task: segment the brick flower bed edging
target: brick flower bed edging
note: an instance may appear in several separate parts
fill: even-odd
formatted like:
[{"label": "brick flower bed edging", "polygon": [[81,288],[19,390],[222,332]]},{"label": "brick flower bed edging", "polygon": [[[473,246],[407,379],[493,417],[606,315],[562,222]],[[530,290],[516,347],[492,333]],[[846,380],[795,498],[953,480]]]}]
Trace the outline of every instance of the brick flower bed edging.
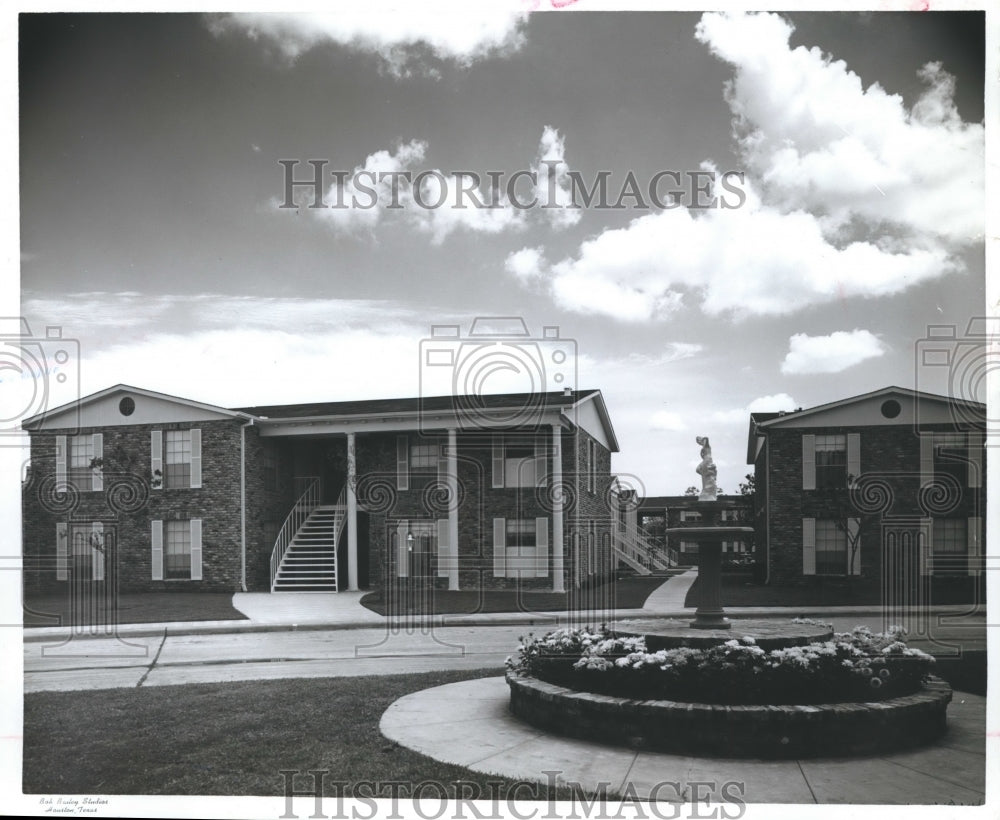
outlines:
[{"label": "brick flower bed edging", "polygon": [[508,670],[506,677],[510,690],[510,710],[529,724],[558,734],[616,745],[690,755],[772,758],[879,754],[926,743],[938,738],[946,730],[946,710],[953,694],[948,683],[934,677],[917,693],[881,701],[799,705],[723,705],[657,700],[633,700],[573,690]]}]

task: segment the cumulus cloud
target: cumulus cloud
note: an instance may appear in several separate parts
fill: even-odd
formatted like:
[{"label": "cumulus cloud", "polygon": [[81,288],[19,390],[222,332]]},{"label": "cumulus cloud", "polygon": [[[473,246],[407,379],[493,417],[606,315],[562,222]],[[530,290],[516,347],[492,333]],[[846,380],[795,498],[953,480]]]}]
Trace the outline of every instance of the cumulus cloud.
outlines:
[{"label": "cumulus cloud", "polygon": [[785,315],[837,300],[889,296],[964,268],[958,250],[981,237],[984,208],[982,125],[962,123],[954,104],[954,79],[937,63],[928,63],[919,74],[927,89],[911,108],[876,84],[864,89],[857,75],[817,49],[789,48],[792,25],[779,15],[705,13],[694,36],[735,69],[726,91],[745,175],[743,207],[697,211],[679,208],[651,213],[584,241],[575,254],[549,263],[541,250],[508,262],[509,272],[548,291],[559,306],[581,313],[607,315],[622,321],[645,322],[667,318],[684,306],[734,318]]},{"label": "cumulus cloud", "polygon": [[305,52],[325,44],[334,44],[377,55],[387,71],[400,77],[416,72],[433,73],[433,69],[419,61],[423,51],[438,59],[466,65],[489,56],[509,54],[519,49],[525,41],[523,28],[528,12],[511,4],[486,3],[474,5],[438,0],[429,4],[391,4],[372,2],[339,6],[335,12],[318,14],[250,13],[213,15],[207,18],[208,29],[217,36],[240,34],[272,48],[286,60],[293,61]]},{"label": "cumulus cloud", "polygon": [[[546,221],[552,229],[568,228],[580,220],[580,210],[566,208],[572,201],[564,138],[552,126],[544,126],[535,160],[528,170],[533,174],[530,192],[508,191],[510,179],[498,178],[500,186],[494,189],[490,175],[467,171],[453,173],[421,167],[429,145],[423,140],[413,140],[397,145],[393,151],[382,149],[374,152],[349,173],[339,172],[324,192],[323,207],[314,209],[314,187],[302,180],[311,180],[315,170],[292,166],[284,172],[298,183],[291,192],[292,203],[306,214],[321,220],[338,232],[355,235],[372,233],[384,220],[393,218],[427,235],[433,244],[439,244],[456,231],[490,234],[522,231],[531,222]],[[530,279],[527,256],[520,259],[512,273]],[[274,196],[269,203],[271,210],[285,209],[286,202]],[[324,167],[321,172],[331,176],[334,172]],[[510,196],[517,196],[520,207],[510,200]],[[525,207],[533,198],[538,201],[530,207]],[[557,207],[544,207],[550,202]]]},{"label": "cumulus cloud", "polygon": [[[877,242],[855,241],[839,247],[824,237],[818,218],[807,212],[784,213],[763,204],[751,185],[746,184],[747,203],[738,210],[708,210],[697,215],[686,209],[665,210],[639,217],[623,228],[609,229],[582,244],[576,255],[550,265],[540,253],[519,258],[516,266],[520,278],[544,281],[556,302],[566,309],[638,322],[666,318],[686,304],[699,306],[707,315],[730,315],[738,319],[753,315],[782,315],[843,298],[891,295],[955,269],[959,264],[942,248],[893,249]],[[508,256],[508,271],[515,264]]]},{"label": "cumulus cloud", "polygon": [[886,224],[911,237],[929,235],[951,243],[965,244],[982,238],[984,206],[984,125],[962,122],[954,103],[955,79],[937,62],[929,62],[917,73],[926,90],[908,110],[901,96],[889,93],[876,82],[865,89],[859,76],[844,63],[816,48],[788,45],[794,26],[778,14],[705,13],[696,28],[695,37],[736,71],[725,92],[739,137],[741,157],[751,175],[761,183],[766,200],[786,211],[804,209],[821,217],[825,232],[835,235],[849,231],[855,219],[871,225]]},{"label": "cumulus cloud", "polygon": [[825,336],[809,336],[805,334],[795,334],[789,338],[789,350],[780,367],[782,374],[812,374],[837,373],[871,358],[882,356],[886,351],[885,345],[873,334],[867,330],[857,329],[851,331],[838,331]]},{"label": "cumulus cloud", "polygon": [[747,425],[751,413],[768,412],[793,411],[799,406],[793,398],[787,393],[777,393],[779,394],[766,395],[755,398],[744,407],[714,412],[711,417],[716,421],[723,424],[740,425]]}]

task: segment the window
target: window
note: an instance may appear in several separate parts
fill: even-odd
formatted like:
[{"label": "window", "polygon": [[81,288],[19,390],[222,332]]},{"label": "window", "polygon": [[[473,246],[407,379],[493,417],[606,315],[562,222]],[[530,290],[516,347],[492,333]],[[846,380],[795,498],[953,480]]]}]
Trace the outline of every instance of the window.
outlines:
[{"label": "window", "polygon": [[494,576],[512,578],[546,577],[549,573],[548,562],[548,522],[546,518],[528,519],[512,519],[494,518],[493,526]]},{"label": "window", "polygon": [[69,481],[79,490],[91,490],[94,471],[90,463],[95,457],[92,435],[78,435],[70,437],[69,456]]},{"label": "window", "polygon": [[815,435],[815,455],[816,485],[817,489],[845,487],[847,482],[847,441],[845,435]]},{"label": "window", "polygon": [[425,439],[420,439],[420,443],[410,444],[408,453],[409,461],[409,489],[419,489],[437,480],[439,464],[442,455],[442,447],[440,442],[429,442]]},{"label": "window", "polygon": [[165,460],[164,483],[167,488],[191,487],[191,433],[187,430],[181,431],[167,431],[165,437]]},{"label": "window", "polygon": [[968,547],[968,534],[967,521],[963,519],[935,519],[933,526],[933,552],[937,555],[953,556],[966,554]]},{"label": "window", "polygon": [[690,522],[696,522],[701,521],[701,515],[699,512],[692,510],[683,510],[680,514],[680,521],[685,523]]},{"label": "window", "polygon": [[164,551],[164,579],[191,579],[191,532],[190,521],[175,521],[164,521],[165,538]]},{"label": "window", "polygon": [[693,554],[697,554],[699,551],[699,546],[697,542],[689,541],[681,541],[679,546],[682,553]]},{"label": "window", "polygon": [[504,442],[504,482],[506,487],[528,487],[535,486],[536,480],[535,461],[535,451],[533,439],[522,437],[515,437]]},{"label": "window", "polygon": [[832,574],[841,575],[845,574],[847,563],[847,539],[845,530],[840,527],[836,521],[829,519],[817,519],[815,523],[815,574]]}]

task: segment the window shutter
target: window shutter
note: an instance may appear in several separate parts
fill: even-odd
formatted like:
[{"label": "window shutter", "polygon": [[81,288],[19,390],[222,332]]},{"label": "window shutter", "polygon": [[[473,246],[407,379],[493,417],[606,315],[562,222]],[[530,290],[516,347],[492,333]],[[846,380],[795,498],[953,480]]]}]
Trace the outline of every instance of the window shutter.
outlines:
[{"label": "window shutter", "polygon": [[918,536],[920,540],[919,547],[919,567],[921,575],[929,575],[933,574],[933,518],[922,518],[920,532]]},{"label": "window shutter", "polygon": [[[162,489],[164,485],[163,464],[162,430],[152,430],[151,435],[151,482],[154,489]],[[162,563],[161,565],[161,578],[162,576]]]},{"label": "window shutter", "polygon": [[401,578],[409,576],[409,554],[407,542],[407,536],[409,527],[408,520],[402,520],[397,527],[397,576]]},{"label": "window shutter", "polygon": [[397,486],[397,490],[408,490],[408,470],[409,444],[407,435],[398,435],[396,445]]},{"label": "window shutter", "polygon": [[847,521],[847,553],[848,574],[853,575],[861,575],[862,549],[862,545],[859,533],[860,531],[860,519],[856,518],[849,518]]},{"label": "window shutter", "polygon": [[506,530],[506,522],[505,518],[493,518],[493,573],[494,577],[505,577],[506,573],[505,538]]},{"label": "window shutter", "polygon": [[67,580],[68,576],[68,525],[64,522],[58,522],[56,525],[56,580]]},{"label": "window shutter", "polygon": [[191,580],[202,580],[202,519],[190,519],[190,546]]},{"label": "window shutter", "polygon": [[504,488],[504,452],[503,441],[500,435],[494,434],[492,437],[492,488]]},{"label": "window shutter", "polygon": [[152,580],[163,580],[163,520],[151,520],[151,556]]},{"label": "window shutter", "polygon": [[547,449],[546,436],[543,434],[536,434],[534,440],[535,480],[535,487],[544,487],[546,484],[546,477],[548,472],[547,465]]},{"label": "window shutter", "polygon": [[967,570],[969,575],[980,576],[982,568],[981,553],[981,541],[982,519],[979,517],[970,517],[967,522],[968,556],[968,565]]},{"label": "window shutter", "polygon": [[860,440],[860,434],[856,433],[849,433],[846,438],[847,452],[846,456],[847,460],[847,473],[854,478],[849,484],[852,488],[855,482],[861,473]]},{"label": "window shutter", "polygon": [[191,451],[190,484],[190,488],[198,488],[202,487],[202,449],[201,428],[194,428],[190,430],[191,436]]},{"label": "window shutter", "polygon": [[547,577],[549,573],[548,560],[549,551],[548,546],[548,523],[549,519],[545,517],[539,517],[535,519],[536,533],[536,554],[535,577]]},{"label": "window shutter", "polygon": [[91,545],[92,565],[92,579],[95,581],[101,581],[105,580],[105,559],[106,551],[98,548],[97,543],[102,547],[106,547],[104,540],[104,530],[103,523],[99,521],[94,521],[91,526],[92,531],[91,536],[93,540]]},{"label": "window shutter", "polygon": [[983,466],[982,461],[984,442],[984,438],[983,433],[977,431],[969,432],[967,437],[968,455],[968,484],[969,488],[980,488],[983,486],[982,481],[982,470]]},{"label": "window shutter", "polygon": [[453,565],[451,549],[449,542],[449,523],[448,519],[437,519],[437,526],[438,552],[438,564],[437,577],[448,577],[449,571]]},{"label": "window shutter", "polygon": [[932,433],[923,433],[919,435],[920,441],[920,486],[925,487],[933,481],[934,473],[934,438]]},{"label": "window shutter", "polygon": [[[103,433],[94,433],[92,441],[93,456],[95,460],[99,459],[103,459]],[[98,466],[93,469],[92,476],[92,485],[91,489],[95,491],[103,491],[103,466]]]},{"label": "window shutter", "polygon": [[56,490],[59,491],[65,488],[67,475],[67,438],[64,434],[55,436],[56,444],[55,465],[56,475]]},{"label": "window shutter", "polygon": [[815,565],[816,561],[816,531],[815,518],[802,518],[802,541],[803,549],[802,553],[803,567],[803,575],[815,575],[816,571]]},{"label": "window shutter", "polygon": [[816,486],[815,455],[815,434],[804,434],[802,437],[802,490],[814,490]]}]

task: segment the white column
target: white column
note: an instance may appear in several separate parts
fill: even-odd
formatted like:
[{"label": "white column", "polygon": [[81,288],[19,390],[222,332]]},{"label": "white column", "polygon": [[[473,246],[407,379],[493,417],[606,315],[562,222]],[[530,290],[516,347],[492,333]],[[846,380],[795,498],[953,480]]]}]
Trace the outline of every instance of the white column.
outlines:
[{"label": "white column", "polygon": [[356,458],[355,433],[347,433],[347,462],[346,511],[347,517],[346,521],[348,542],[348,591],[358,591],[357,517],[356,478]]},{"label": "white column", "polygon": [[565,588],[563,575],[564,569],[563,562],[564,542],[563,519],[563,497],[561,447],[561,424],[552,424],[552,463],[551,478],[553,489],[553,532],[552,545],[553,567],[553,592],[564,592]]},{"label": "white column", "polygon": [[458,493],[457,458],[457,430],[451,427],[448,431],[447,470],[447,482],[449,494],[448,521],[449,544],[452,560],[449,570],[448,577],[449,590],[459,590],[459,551],[458,518],[459,512]]}]

